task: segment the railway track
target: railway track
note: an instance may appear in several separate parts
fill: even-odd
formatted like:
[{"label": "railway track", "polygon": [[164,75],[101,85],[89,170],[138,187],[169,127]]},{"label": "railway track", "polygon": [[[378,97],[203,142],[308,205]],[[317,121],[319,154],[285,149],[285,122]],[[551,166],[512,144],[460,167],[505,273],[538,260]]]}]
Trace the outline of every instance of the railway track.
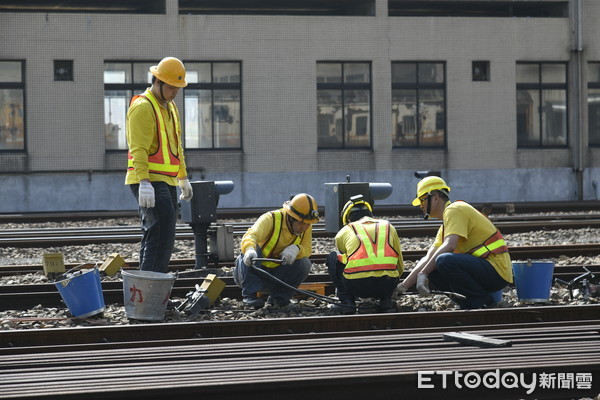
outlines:
[{"label": "railway track", "polygon": [[[81,245],[101,243],[126,243],[139,242],[142,235],[139,226],[109,226],[107,227],[47,228],[23,229],[11,229],[0,231],[0,246],[11,247],[42,247],[72,245]],[[541,230],[571,229],[582,228],[600,228],[600,214],[578,214],[576,215],[548,215],[524,217],[507,216],[492,218],[496,226],[504,233],[511,233]],[[414,218],[408,219],[390,219],[400,236],[422,236],[435,234],[441,223],[437,220],[425,220]],[[178,224],[176,230],[176,240],[194,240],[194,235],[191,227],[183,224]],[[234,236],[242,236],[251,225],[251,222],[238,222],[226,224],[232,226]],[[318,223],[313,225],[313,237],[333,237],[334,233],[325,231],[325,223]]]},{"label": "railway track", "polygon": [[[599,254],[600,250],[600,244],[596,243],[590,243],[588,244],[558,245],[536,246],[515,246],[509,247],[509,251],[513,260],[540,259],[557,257],[562,256],[574,257],[579,256],[594,256]],[[29,273],[36,273],[43,270],[42,265],[25,264],[27,265],[0,265],[0,276],[4,276]],[[173,259],[170,263],[170,271],[180,271],[195,268],[195,259]],[[427,250],[403,250],[403,260],[414,261],[418,260],[425,256]],[[310,258],[313,263],[324,264],[327,254],[313,254]],[[208,267],[214,267],[216,268],[233,266],[233,261],[221,261],[217,263],[210,263]],[[138,263],[135,261],[127,261],[127,267],[137,267]],[[66,264],[67,269],[77,266],[74,264]]]},{"label": "railway track", "polygon": [[[585,201],[557,201],[535,202],[504,202],[470,203],[475,207],[481,210],[493,213],[520,214],[527,213],[570,212],[600,210],[600,200],[587,200]],[[59,211],[47,212],[17,213],[8,213],[0,214],[0,223],[36,223],[53,221],[57,222],[68,221],[82,221],[92,219],[115,218],[138,218],[138,210],[99,210],[97,211],[81,211],[63,212]],[[277,208],[277,206],[268,207],[228,208],[218,207],[217,214],[219,219],[226,219],[255,218],[265,212]],[[385,205],[377,204],[374,211],[377,216],[396,215],[418,217],[420,213],[417,207],[407,204]],[[322,215],[326,215],[322,206],[319,210]]]},{"label": "railway track", "polygon": [[[16,310],[26,310],[39,305],[47,308],[52,307],[63,307],[62,299],[53,282],[43,284],[7,285],[0,286],[0,304],[10,304],[10,308]],[[209,271],[200,271],[184,271],[175,282],[171,294],[171,298],[184,298],[191,291],[195,291],[195,285],[200,283]],[[122,280],[104,280],[102,284],[104,300],[108,304],[123,304],[123,291]],[[582,266],[556,266],[554,272],[554,277],[567,282],[586,272]],[[226,285],[220,296],[235,299],[241,299],[241,291],[230,276],[220,276]],[[325,295],[334,294],[334,289],[328,275],[324,274],[310,274],[305,283],[317,283],[324,287]],[[585,266],[589,271],[600,276],[600,265],[595,266]],[[194,277],[185,277],[189,274]],[[404,277],[409,273],[405,272]]]}]

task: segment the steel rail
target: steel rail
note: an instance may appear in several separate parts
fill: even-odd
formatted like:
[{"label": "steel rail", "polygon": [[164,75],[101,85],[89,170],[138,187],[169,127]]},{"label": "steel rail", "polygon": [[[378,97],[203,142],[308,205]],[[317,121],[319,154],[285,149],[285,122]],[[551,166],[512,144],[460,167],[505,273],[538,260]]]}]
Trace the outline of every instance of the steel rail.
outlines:
[{"label": "steel rail", "polygon": [[[228,343],[181,346],[166,345],[150,348],[92,350],[84,352],[66,352],[16,356],[0,355],[3,382],[0,392],[4,398],[76,399],[131,398],[158,399],[167,395],[181,399],[217,395],[222,399],[237,399],[241,396],[261,398],[285,397],[292,399],[316,399],[349,398],[368,396],[372,398],[389,398],[390,393],[400,393],[407,398],[429,398],[504,399],[524,396],[524,392],[499,387],[495,391],[483,386],[468,390],[438,385],[428,390],[420,389],[417,383],[419,371],[472,371],[503,373],[582,373],[596,375],[600,370],[597,360],[600,356],[599,325],[562,328],[569,331],[569,336],[556,336],[558,330],[544,327],[474,331],[488,336],[500,336],[514,342],[512,347],[494,349],[463,346],[453,342],[445,342],[439,333],[422,333],[410,334],[384,330],[376,336],[366,334],[323,338],[317,337],[299,339],[293,335],[272,340],[263,337],[240,343],[231,338]],[[566,390],[559,387],[552,390],[537,390],[534,395],[539,399],[560,398],[589,395],[585,388]],[[68,377],[67,384],[57,377]]]},{"label": "steel rail", "polygon": [[[0,286],[0,304],[9,304],[12,310],[26,310],[39,305],[46,307],[63,307],[64,305],[54,283],[39,284],[7,285]],[[206,270],[194,277],[180,277],[175,280],[171,294],[171,298],[184,298],[189,293],[195,291],[195,285],[200,284],[207,275]],[[104,301],[108,304],[123,304],[123,283],[119,280],[104,280],[102,284]],[[562,279],[564,281],[569,281],[585,272],[582,267],[575,266],[567,267],[556,266],[553,277]],[[326,295],[334,294],[334,288],[328,275],[324,274],[310,274],[304,283],[317,283],[323,286]],[[220,296],[235,299],[241,299],[241,291],[230,276],[220,276],[226,285]],[[586,266],[592,273],[600,274],[600,266]],[[403,277],[407,276],[409,272],[404,272]]]},{"label": "steel rail", "polygon": [[[526,213],[559,212],[594,211],[600,210],[600,200],[586,200],[584,201],[554,201],[532,202],[472,202],[471,204],[478,209],[485,209],[493,213]],[[0,213],[0,223],[46,222],[57,221],[67,221],[114,218],[138,218],[138,210],[107,210],[85,211],[62,211],[19,213]],[[271,207],[256,207],[234,208],[221,207],[217,208],[217,215],[219,219],[255,218],[268,211],[277,208],[276,205]],[[419,209],[408,204],[376,204],[375,214],[381,216],[390,215],[413,216],[418,217],[420,213]],[[327,214],[322,206],[319,211],[323,215]]]},{"label": "steel rail", "polygon": [[[509,246],[509,251],[513,260],[541,259],[563,256],[597,256],[600,252],[600,243],[589,243],[587,244],[557,245],[533,246]],[[42,265],[37,265],[29,264],[27,265],[4,265],[0,266],[0,276],[28,273],[34,273],[42,271]],[[191,269],[195,268],[195,259],[173,259],[170,263],[170,271]],[[418,260],[425,256],[427,250],[403,250],[403,260],[414,261]],[[310,258],[313,263],[324,264],[327,254],[313,254]],[[209,268],[219,268],[224,266],[229,267],[233,266],[233,261],[223,261],[215,263],[210,263]],[[137,268],[138,264],[137,261],[126,261],[126,267]],[[67,268],[75,266],[77,264],[66,264]]]},{"label": "steel rail", "polygon": [[0,330],[0,348],[50,346],[98,343],[112,343],[161,340],[174,340],[204,338],[249,337],[279,335],[367,331],[384,331],[398,329],[420,329],[440,327],[466,327],[476,325],[500,326],[506,324],[526,324],[544,322],[585,321],[589,324],[597,323],[600,312],[600,305],[554,306],[555,305],[519,307],[478,310],[436,311],[382,314],[360,314],[348,316],[309,317],[216,321],[156,323],[143,323],[130,325],[69,328],[34,329],[20,330]]},{"label": "steel rail", "polygon": [[[107,227],[48,228],[26,229],[9,229],[0,232],[0,245],[7,247],[36,247],[106,243],[128,243],[139,242],[142,235],[139,226],[109,226]],[[504,220],[500,219],[493,221],[503,233],[511,233],[541,230],[572,229],[581,228],[595,228],[600,227],[600,215],[591,216],[587,214],[576,218],[569,216],[544,217],[539,219],[535,217],[524,217],[519,220],[511,219]],[[399,220],[390,220],[401,236],[421,236],[434,234],[440,226],[440,221],[415,219]],[[176,228],[176,240],[194,240],[194,234],[191,227],[183,224],[178,224]],[[313,237],[334,237],[334,232],[327,232],[323,223],[318,223],[313,226]],[[242,236],[252,223],[229,223],[233,228],[233,236]]]}]

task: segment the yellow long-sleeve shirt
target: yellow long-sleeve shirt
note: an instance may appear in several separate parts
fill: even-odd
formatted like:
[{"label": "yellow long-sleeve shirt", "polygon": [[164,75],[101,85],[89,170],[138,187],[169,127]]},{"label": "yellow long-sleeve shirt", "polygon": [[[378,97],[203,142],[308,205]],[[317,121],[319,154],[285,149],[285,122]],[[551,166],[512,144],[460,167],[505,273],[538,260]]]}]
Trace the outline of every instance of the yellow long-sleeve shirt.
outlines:
[{"label": "yellow long-sleeve shirt", "polygon": [[[186,178],[187,174],[183,150],[181,143],[181,139],[177,134],[174,124],[174,117],[168,109],[160,105],[160,110],[165,123],[170,148],[174,155],[178,156],[180,162],[179,171],[177,177],[172,177],[159,174],[150,173],[148,166],[148,154],[154,154],[158,150],[159,142],[156,118],[151,103],[143,99],[134,102],[128,110],[126,121],[126,135],[130,153],[133,158],[133,170],[128,170],[126,175],[125,184],[134,184],[138,183],[143,179],[148,179],[151,181],[162,181],[172,186],[178,186],[178,178]],[[147,88],[145,95],[151,89]]]},{"label": "yellow long-sleeve shirt", "polygon": [[[259,217],[257,221],[249,228],[242,238],[241,243],[241,250],[243,254],[250,248],[258,249],[263,247],[270,236],[274,225],[274,219],[272,213],[268,212]],[[297,237],[293,234],[287,221],[287,214],[286,210],[282,208],[281,210],[283,217],[281,232],[279,239],[274,248],[271,256],[278,259],[284,248],[294,243]],[[296,259],[308,257],[312,254],[312,226],[305,231],[301,241],[298,245],[300,249]]]}]

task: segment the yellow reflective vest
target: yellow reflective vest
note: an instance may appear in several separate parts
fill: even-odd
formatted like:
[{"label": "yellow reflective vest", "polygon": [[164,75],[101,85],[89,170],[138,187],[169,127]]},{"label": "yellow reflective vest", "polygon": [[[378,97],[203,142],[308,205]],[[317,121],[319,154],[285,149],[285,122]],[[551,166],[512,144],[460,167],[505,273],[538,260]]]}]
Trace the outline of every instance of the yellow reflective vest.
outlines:
[{"label": "yellow reflective vest", "polygon": [[[148,155],[148,169],[150,173],[173,177],[177,177],[180,167],[180,158],[171,150],[167,135],[166,124],[161,112],[157,99],[148,88],[143,94],[134,96],[131,100],[130,106],[137,101],[149,101],[154,112],[157,126],[158,142],[159,144],[156,152]],[[169,102],[168,107],[169,111],[173,117],[174,130],[179,141],[181,133],[178,110],[173,102]],[[134,170],[133,156],[128,151],[128,170]]]}]

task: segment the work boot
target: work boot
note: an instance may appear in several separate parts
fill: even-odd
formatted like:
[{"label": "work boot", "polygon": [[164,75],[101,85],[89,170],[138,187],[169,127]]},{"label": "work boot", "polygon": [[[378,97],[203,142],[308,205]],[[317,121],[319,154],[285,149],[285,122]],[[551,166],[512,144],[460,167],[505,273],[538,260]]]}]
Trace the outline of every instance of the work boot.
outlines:
[{"label": "work boot", "polygon": [[290,299],[282,297],[277,297],[269,296],[266,302],[266,306],[268,306],[271,308],[283,308],[287,306],[291,303]]},{"label": "work boot", "polygon": [[379,303],[377,307],[377,311],[381,313],[391,313],[396,312],[396,308],[394,303],[392,301],[391,297],[387,297],[379,300]]},{"label": "work boot", "polygon": [[343,300],[338,304],[334,304],[330,309],[332,312],[341,314],[346,315],[351,315],[356,313],[356,309],[355,302],[351,300]]},{"label": "work boot", "polygon": [[243,304],[246,306],[256,308],[262,308],[265,303],[263,299],[255,297],[257,296],[255,295],[251,295],[243,298]]}]

